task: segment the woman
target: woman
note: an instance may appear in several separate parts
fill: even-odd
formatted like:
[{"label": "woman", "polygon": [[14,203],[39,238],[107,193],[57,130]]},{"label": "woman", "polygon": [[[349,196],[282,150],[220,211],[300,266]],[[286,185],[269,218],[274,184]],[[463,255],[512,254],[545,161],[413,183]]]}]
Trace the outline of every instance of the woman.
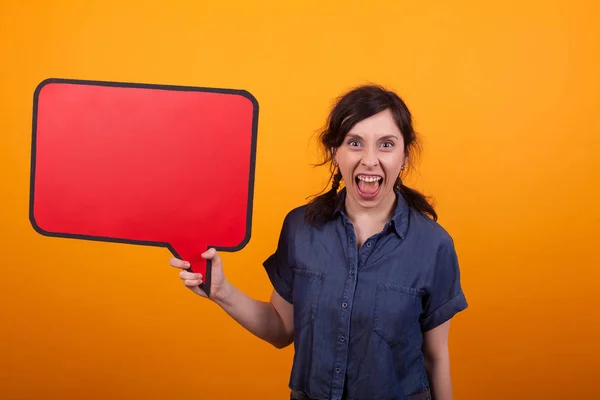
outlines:
[{"label": "woman", "polygon": [[[437,222],[436,212],[423,196],[402,183],[401,176],[417,143],[410,113],[403,101],[394,93],[377,86],[362,86],[351,91],[340,98],[331,113],[321,139],[333,177],[331,190],[289,213],[285,218],[276,251],[263,263],[274,289],[269,303],[251,299],[230,284],[225,278],[220,257],[214,249],[208,250],[202,257],[212,260],[211,298],[251,333],[279,348],[294,344],[295,352],[289,385],[292,399],[429,399],[444,400],[452,398],[448,344],[449,320],[468,306],[461,288],[459,269],[452,238]],[[200,295],[206,296],[198,287],[203,277],[184,270],[179,274],[185,285]],[[190,265],[181,260],[171,259],[171,266],[184,269]],[[338,191],[341,181],[346,186]]]}]

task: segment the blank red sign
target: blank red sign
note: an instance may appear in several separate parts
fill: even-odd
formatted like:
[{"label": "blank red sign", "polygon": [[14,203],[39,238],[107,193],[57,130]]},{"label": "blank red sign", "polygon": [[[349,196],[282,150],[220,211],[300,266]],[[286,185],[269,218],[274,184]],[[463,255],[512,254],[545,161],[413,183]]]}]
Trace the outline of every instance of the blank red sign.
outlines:
[{"label": "blank red sign", "polygon": [[235,252],[243,247],[250,239],[258,108],[256,99],[246,91],[234,90],[50,79],[41,83],[36,90],[34,100],[30,219],[35,229],[43,235],[168,247],[175,256],[191,261],[193,271],[202,273],[205,277],[204,290],[208,292],[210,285],[210,265],[199,256],[209,247]]}]

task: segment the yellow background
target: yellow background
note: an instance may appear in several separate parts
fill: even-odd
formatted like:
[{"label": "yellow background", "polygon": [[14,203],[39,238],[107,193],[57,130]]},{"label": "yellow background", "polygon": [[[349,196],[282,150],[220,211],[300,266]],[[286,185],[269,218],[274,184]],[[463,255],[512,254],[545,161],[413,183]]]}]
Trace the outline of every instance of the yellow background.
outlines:
[{"label": "yellow background", "polygon": [[313,135],[323,123],[333,98],[353,85],[375,81],[398,91],[411,107],[426,148],[411,183],[436,198],[441,223],[455,237],[469,309],[454,320],[451,330],[452,369],[456,399],[576,399],[600,394],[597,372],[600,367],[599,275],[600,129],[599,5],[592,1],[452,1],[430,2],[386,1],[222,2],[4,1],[0,5],[0,156],[2,266],[0,284],[0,399],[285,399],[293,350],[279,351],[251,336],[211,303],[188,292],[168,264],[170,255],[166,249],[49,238],[36,234],[28,220],[32,100],[36,84],[50,77],[248,89],[260,103],[254,215],[251,242],[239,253],[223,254],[228,279],[252,296],[267,299],[271,288],[260,264],[273,251],[284,214],[321,189],[326,172],[309,165],[318,161]]}]

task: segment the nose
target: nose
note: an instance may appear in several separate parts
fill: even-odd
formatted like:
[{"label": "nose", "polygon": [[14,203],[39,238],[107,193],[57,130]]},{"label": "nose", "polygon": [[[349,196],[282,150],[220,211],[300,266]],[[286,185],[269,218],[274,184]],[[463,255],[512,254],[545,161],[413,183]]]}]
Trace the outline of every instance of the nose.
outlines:
[{"label": "nose", "polygon": [[378,164],[378,159],[374,150],[370,149],[369,149],[367,150],[366,150],[362,159],[362,164],[366,167],[372,168],[377,166]]}]

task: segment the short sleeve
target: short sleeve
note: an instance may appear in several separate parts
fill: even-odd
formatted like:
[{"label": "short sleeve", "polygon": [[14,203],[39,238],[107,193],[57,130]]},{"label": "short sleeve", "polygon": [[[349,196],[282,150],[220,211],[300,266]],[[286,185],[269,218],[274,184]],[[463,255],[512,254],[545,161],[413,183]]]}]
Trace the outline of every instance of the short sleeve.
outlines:
[{"label": "short sleeve", "polygon": [[293,303],[293,282],[294,276],[292,267],[293,243],[293,225],[289,214],[285,219],[281,230],[276,251],[267,259],[263,262],[263,266],[276,292],[285,300],[291,304]]},{"label": "short sleeve", "polygon": [[424,302],[424,312],[421,321],[421,327],[423,331],[428,331],[442,324],[450,319],[459,312],[465,310],[468,306],[460,281],[460,271],[456,252],[452,239],[450,238],[442,242],[438,248],[435,259],[435,264],[430,275],[425,297]]}]

